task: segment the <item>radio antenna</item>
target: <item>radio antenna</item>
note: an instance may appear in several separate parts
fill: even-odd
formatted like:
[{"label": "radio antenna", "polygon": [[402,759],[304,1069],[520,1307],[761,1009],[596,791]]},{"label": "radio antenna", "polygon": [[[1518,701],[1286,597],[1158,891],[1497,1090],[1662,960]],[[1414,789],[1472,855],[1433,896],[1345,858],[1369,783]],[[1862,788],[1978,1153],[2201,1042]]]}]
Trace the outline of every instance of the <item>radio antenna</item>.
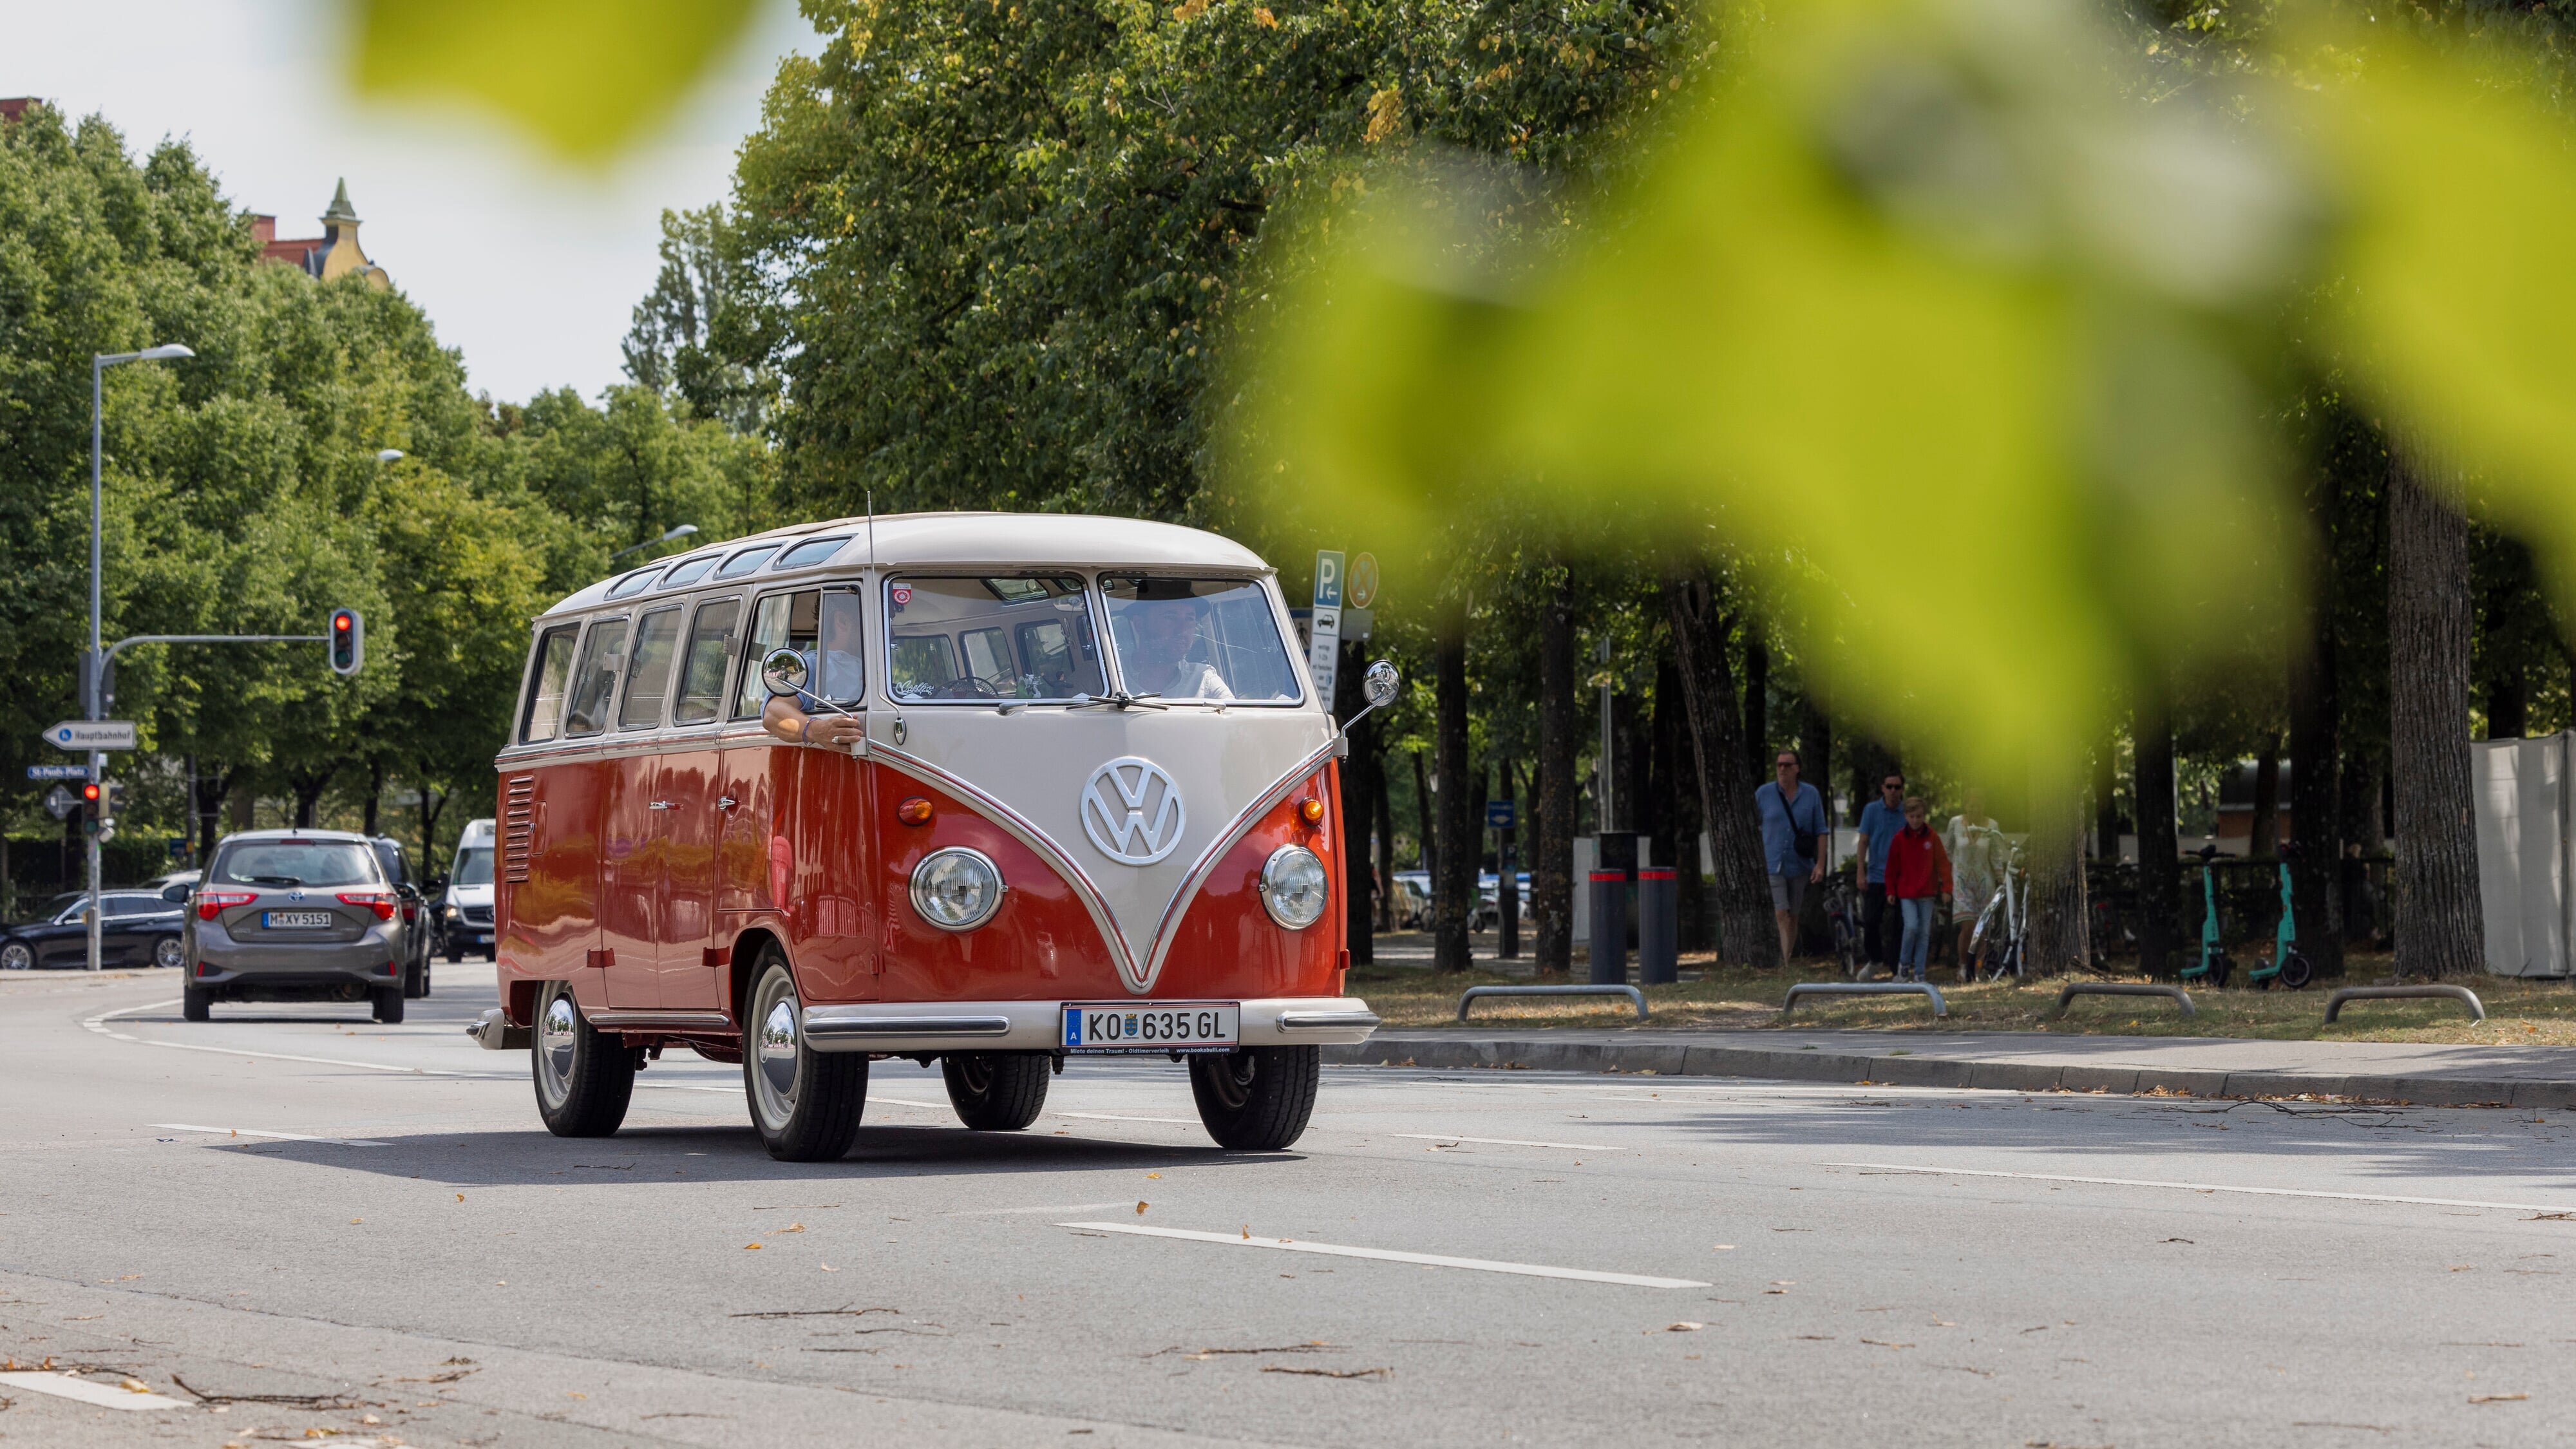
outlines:
[{"label": "radio antenna", "polygon": [[873,488],[867,491],[867,527],[871,572],[877,572],[878,564],[874,534],[874,517]]}]

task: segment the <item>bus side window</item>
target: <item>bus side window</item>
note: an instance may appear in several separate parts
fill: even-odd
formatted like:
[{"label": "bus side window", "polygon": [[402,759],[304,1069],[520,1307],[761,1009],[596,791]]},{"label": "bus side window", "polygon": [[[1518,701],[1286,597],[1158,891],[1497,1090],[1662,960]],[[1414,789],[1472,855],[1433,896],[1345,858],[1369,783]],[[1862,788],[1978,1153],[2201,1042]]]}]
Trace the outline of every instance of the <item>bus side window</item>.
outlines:
[{"label": "bus side window", "polygon": [[761,662],[773,651],[786,647],[812,658],[818,636],[821,590],[809,589],[795,592],[767,595],[758,600],[744,667],[734,703],[733,719],[755,719],[761,717],[768,695],[761,673]]},{"label": "bus side window", "polygon": [[608,707],[613,698],[623,656],[628,623],[623,617],[595,622],[576,668],[565,719],[565,734],[567,738],[599,734],[606,725]]},{"label": "bus side window", "polygon": [[521,743],[544,743],[556,738],[561,728],[564,700],[579,625],[566,625],[548,630],[540,639],[532,655],[530,700],[521,735]]},{"label": "bus side window", "polygon": [[740,599],[725,599],[701,604],[695,615],[684,660],[680,694],[671,714],[673,725],[686,726],[708,723],[717,718],[726,671],[741,610]]},{"label": "bus side window", "polygon": [[677,606],[647,612],[640,621],[627,687],[619,711],[620,730],[651,729],[660,725],[669,685],[681,610]]}]

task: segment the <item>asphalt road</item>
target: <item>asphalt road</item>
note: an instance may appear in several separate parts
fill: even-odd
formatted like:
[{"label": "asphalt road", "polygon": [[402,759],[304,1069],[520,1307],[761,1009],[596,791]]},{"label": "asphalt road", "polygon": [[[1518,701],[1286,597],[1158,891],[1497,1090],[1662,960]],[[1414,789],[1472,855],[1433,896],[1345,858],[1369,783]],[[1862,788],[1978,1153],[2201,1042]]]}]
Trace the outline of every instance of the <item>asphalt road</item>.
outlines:
[{"label": "asphalt road", "polygon": [[1074,1065],[1029,1133],[981,1136],[956,1128],[935,1072],[879,1063],[860,1146],[837,1165],[775,1164],[748,1130],[736,1068],[668,1058],[644,1074],[626,1131],[610,1141],[561,1142],[538,1126],[521,1055],[480,1052],[460,1027],[490,996],[488,969],[440,967],[440,993],[388,1028],[356,1009],[221,1007],[210,1025],[181,1022],[170,976],[11,978],[0,991],[0,1357],[144,1383],[185,1408],[110,1411],[0,1378],[0,1437],[27,1444],[334,1442],[549,1445],[907,1442],[970,1445],[1662,1443],[2065,1445],[2563,1443],[2576,1433],[2576,1186],[2568,1125],[2546,1112],[2324,1106],[1371,1068],[1329,1069],[1314,1126],[1292,1154],[1224,1154],[1197,1127],[1182,1071],[1163,1063]]}]

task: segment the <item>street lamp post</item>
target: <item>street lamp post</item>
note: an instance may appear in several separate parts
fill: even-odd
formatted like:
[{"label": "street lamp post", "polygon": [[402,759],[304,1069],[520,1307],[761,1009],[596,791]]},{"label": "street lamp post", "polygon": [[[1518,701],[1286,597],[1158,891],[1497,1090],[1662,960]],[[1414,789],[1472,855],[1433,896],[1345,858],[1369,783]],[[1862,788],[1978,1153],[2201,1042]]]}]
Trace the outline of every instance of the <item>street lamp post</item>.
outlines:
[{"label": "street lamp post", "polygon": [[[96,722],[104,717],[104,661],[102,657],[103,373],[107,367],[135,361],[194,358],[193,349],[173,343],[130,353],[100,354],[93,357],[92,490],[93,528],[90,543],[89,639],[83,671],[85,718]],[[97,817],[93,817],[87,841],[87,970],[98,971],[102,965],[101,852]],[[90,751],[89,770],[91,781],[104,780],[105,751]],[[106,793],[101,792],[101,807],[106,805]]]},{"label": "street lamp post", "polygon": [[700,531],[697,525],[684,523],[675,526],[658,537],[611,553],[609,561],[613,563],[616,559],[639,550],[695,534]]}]

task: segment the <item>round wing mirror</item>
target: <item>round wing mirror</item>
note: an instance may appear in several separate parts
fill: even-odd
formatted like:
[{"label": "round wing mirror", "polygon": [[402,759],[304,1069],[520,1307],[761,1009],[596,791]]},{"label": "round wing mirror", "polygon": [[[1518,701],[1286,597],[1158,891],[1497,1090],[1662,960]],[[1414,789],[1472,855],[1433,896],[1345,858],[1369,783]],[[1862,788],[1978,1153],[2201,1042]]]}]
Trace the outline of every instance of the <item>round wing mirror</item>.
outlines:
[{"label": "round wing mirror", "polygon": [[1394,701],[1401,692],[1402,683],[1400,673],[1391,661],[1382,659],[1373,663],[1364,674],[1362,688],[1365,698],[1371,707],[1383,707]]},{"label": "round wing mirror", "polygon": [[774,696],[787,696],[804,692],[809,676],[809,668],[804,658],[793,649],[779,648],[765,656],[760,674],[768,692]]}]

